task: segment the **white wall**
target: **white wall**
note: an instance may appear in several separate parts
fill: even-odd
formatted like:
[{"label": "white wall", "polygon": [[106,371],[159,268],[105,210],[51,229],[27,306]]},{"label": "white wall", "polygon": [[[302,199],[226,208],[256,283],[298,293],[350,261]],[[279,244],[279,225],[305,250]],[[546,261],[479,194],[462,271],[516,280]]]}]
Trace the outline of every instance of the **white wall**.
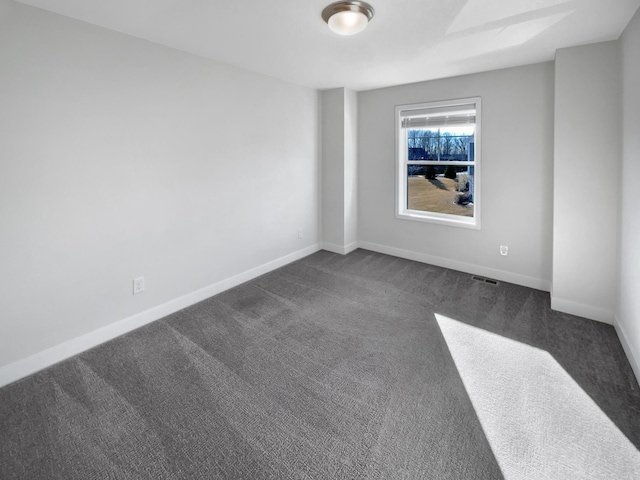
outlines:
[{"label": "white wall", "polygon": [[558,50],[556,54],[555,77],[555,116],[553,270],[552,308],[612,324],[616,282],[617,220],[620,149],[620,67],[617,42],[607,42]]},{"label": "white wall", "polygon": [[358,212],[357,193],[357,153],[357,114],[358,94],[354,91],[344,88],[322,91],[322,190],[322,245],[324,249],[338,253],[345,254],[357,248],[357,218]]},{"label": "white wall", "polygon": [[345,164],[344,168],[345,194],[345,225],[344,229],[345,233],[344,244],[347,249],[352,249],[358,240],[358,233],[357,229],[358,221],[358,152],[357,148],[358,140],[358,93],[352,90],[345,89],[345,129],[344,133],[345,143]]},{"label": "white wall", "polygon": [[345,126],[344,103],[344,88],[339,88],[321,92],[322,103],[321,105],[322,115],[322,241],[324,246],[334,250],[344,246],[344,209],[345,205],[344,184],[345,171],[344,166],[344,139]]},{"label": "white wall", "polygon": [[618,276],[619,292],[617,300],[617,326],[625,349],[635,371],[636,377],[640,380],[640,213],[639,202],[640,176],[640,88],[640,11],[638,11],[630,23],[620,39],[622,66],[622,158],[620,174],[621,183],[620,208]]},{"label": "white wall", "polygon": [[[359,93],[359,234],[361,246],[372,249],[548,290],[551,277],[551,265],[553,158],[553,63],[544,63],[529,66],[364,92]],[[395,144],[394,107],[400,105],[469,97],[482,97],[482,225],[480,231],[399,219],[395,217]],[[505,257],[499,254],[499,245],[509,245],[509,255]]]},{"label": "white wall", "polygon": [[[318,248],[318,92],[286,83],[5,0],[0,2],[0,367],[238,275]],[[132,278],[145,276],[147,290],[141,295],[132,296]],[[298,240],[297,227],[304,227],[304,237]]]}]

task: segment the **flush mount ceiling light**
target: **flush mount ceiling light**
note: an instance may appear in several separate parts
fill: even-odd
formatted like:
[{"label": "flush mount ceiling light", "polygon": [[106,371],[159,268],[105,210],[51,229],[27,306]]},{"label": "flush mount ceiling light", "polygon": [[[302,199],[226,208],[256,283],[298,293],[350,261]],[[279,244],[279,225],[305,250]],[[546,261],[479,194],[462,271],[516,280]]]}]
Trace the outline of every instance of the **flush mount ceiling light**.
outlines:
[{"label": "flush mount ceiling light", "polygon": [[356,34],[364,30],[374,14],[374,10],[372,6],[365,2],[361,1],[340,1],[327,6],[322,13],[322,17],[332,31],[341,35],[351,35]]}]

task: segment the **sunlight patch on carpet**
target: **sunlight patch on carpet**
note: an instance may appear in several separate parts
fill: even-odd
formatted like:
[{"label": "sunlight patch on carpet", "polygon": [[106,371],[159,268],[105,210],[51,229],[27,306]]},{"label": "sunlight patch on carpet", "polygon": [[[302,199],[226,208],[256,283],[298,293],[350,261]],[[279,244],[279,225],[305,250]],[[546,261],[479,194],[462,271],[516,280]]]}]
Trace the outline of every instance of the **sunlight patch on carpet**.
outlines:
[{"label": "sunlight patch on carpet", "polygon": [[457,321],[435,313],[437,320],[464,385],[505,479],[635,479],[640,478],[640,453],[618,428],[548,352]]}]

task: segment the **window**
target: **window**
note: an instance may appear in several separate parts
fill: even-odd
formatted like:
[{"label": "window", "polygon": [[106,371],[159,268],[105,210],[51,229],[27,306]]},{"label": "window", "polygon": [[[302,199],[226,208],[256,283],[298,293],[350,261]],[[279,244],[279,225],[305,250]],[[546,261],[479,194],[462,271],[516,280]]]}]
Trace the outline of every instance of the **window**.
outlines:
[{"label": "window", "polygon": [[396,107],[397,149],[397,216],[401,218],[476,229],[480,229],[480,97],[401,106]]}]

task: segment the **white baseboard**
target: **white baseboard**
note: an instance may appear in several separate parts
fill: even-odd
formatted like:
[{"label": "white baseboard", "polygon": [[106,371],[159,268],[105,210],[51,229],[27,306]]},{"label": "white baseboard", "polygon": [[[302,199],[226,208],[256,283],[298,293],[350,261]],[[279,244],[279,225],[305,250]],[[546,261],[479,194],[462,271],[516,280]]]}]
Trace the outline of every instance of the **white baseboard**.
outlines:
[{"label": "white baseboard", "polygon": [[180,297],[83,335],[0,368],[0,388],[82,352],[106,342],[210,297],[316,252],[320,250],[320,244],[313,245],[241,273]]},{"label": "white baseboard", "polygon": [[344,247],[345,249],[345,254],[347,254],[352,252],[359,248],[359,243],[360,242],[356,241],[349,244]]},{"label": "white baseboard", "polygon": [[616,315],[614,315],[614,320],[613,324],[619,339],[623,348],[634,373],[637,381],[640,385],[640,356],[634,352],[633,348],[625,329],[624,324],[620,321]]},{"label": "white baseboard", "polygon": [[593,320],[612,325],[614,324],[614,315],[612,311],[593,306],[575,302],[557,297],[551,293],[551,308],[554,310]]},{"label": "white baseboard", "polygon": [[322,249],[334,253],[345,255],[359,248],[359,242],[356,241],[344,246],[327,242],[322,242]]},{"label": "white baseboard", "polygon": [[527,276],[482,266],[421,253],[377,244],[369,242],[359,241],[360,248],[403,258],[472,274],[479,275],[506,282],[520,285],[544,291],[550,291],[550,282],[542,279]]}]

